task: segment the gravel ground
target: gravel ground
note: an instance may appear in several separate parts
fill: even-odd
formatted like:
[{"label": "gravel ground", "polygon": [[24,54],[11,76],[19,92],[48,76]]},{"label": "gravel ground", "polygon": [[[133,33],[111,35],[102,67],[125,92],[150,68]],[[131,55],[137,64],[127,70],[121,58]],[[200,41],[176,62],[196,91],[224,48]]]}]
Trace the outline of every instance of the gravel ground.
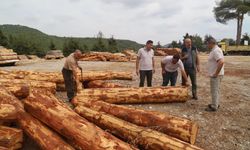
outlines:
[{"label": "gravel ground", "polygon": [[[201,56],[202,72],[198,74],[198,94],[199,100],[190,100],[185,103],[156,104],[134,105],[133,106],[145,109],[161,111],[161,112],[168,113],[178,116],[188,118],[199,123],[199,131],[196,143],[196,145],[205,149],[210,150],[245,150],[250,149],[250,73],[250,57],[244,56],[226,56],[225,59],[226,63],[225,68],[226,75],[223,79],[221,88],[221,106],[218,112],[209,112],[203,111],[211,101],[210,92],[209,79],[206,75],[206,67],[207,55]],[[138,78],[135,74],[135,62],[80,62],[79,64],[86,70],[99,70],[128,71],[134,73],[134,81],[111,81],[114,82],[118,82],[130,86],[138,86]],[[47,61],[43,60],[37,61],[27,61],[18,63],[17,66],[11,67],[5,67],[2,69],[15,69],[41,71],[60,71],[63,65],[64,60],[51,60]],[[161,57],[156,57],[157,68],[153,78],[153,85],[157,86],[161,85],[162,79],[161,74],[160,63]],[[30,149],[34,150],[39,148],[31,142],[26,142],[24,150]],[[60,98],[65,99],[65,93],[57,93]],[[178,84],[180,84],[180,78],[179,76]],[[34,146],[30,146],[31,143]]]}]

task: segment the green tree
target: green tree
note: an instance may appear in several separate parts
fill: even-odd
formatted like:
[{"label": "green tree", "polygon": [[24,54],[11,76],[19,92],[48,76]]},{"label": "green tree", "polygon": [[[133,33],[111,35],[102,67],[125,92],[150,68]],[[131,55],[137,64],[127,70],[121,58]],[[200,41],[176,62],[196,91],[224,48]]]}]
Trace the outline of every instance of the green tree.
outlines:
[{"label": "green tree", "polygon": [[221,42],[225,42],[229,45],[235,45],[235,40],[230,38],[225,38],[221,40]]},{"label": "green tree", "polygon": [[93,51],[106,51],[107,49],[104,43],[103,36],[103,34],[100,30],[99,33],[97,35],[97,43],[94,44],[92,48]]},{"label": "green tree", "polygon": [[214,11],[215,17],[217,22],[224,24],[225,24],[230,20],[236,19],[237,21],[237,29],[236,40],[236,44],[239,45],[240,43],[242,31],[243,22],[245,14],[250,14],[250,1],[248,0],[220,0],[216,5],[216,6],[213,11]]},{"label": "green tree", "polygon": [[192,36],[192,39],[191,37],[193,45],[199,50],[203,50],[204,48],[204,46],[203,41],[201,36],[200,38],[200,36],[196,34],[197,35]]},{"label": "green tree", "polygon": [[241,44],[244,45],[244,41],[248,41],[248,44],[250,44],[250,35],[249,37],[248,33],[245,33],[242,38],[241,40]]},{"label": "green tree", "polygon": [[50,43],[49,49],[52,50],[56,50],[56,47],[54,43],[53,42],[52,40]]},{"label": "green tree", "polygon": [[160,41],[158,41],[156,46],[156,50],[158,48],[161,48],[162,47]]},{"label": "green tree", "polygon": [[181,46],[177,41],[172,41],[169,47],[176,48],[181,48],[182,44]]},{"label": "green tree", "polygon": [[115,53],[113,52],[118,52],[117,42],[116,41],[113,36],[112,37],[108,39],[108,49],[109,51]]},{"label": "green tree", "polygon": [[81,49],[81,47],[79,45],[78,41],[75,40],[71,38],[71,39],[68,40],[70,41],[65,41],[63,47],[63,54],[66,56],[70,55],[72,53],[77,49]]},{"label": "green tree", "polygon": [[10,46],[9,45],[8,38],[4,35],[2,31],[0,29],[0,45],[6,47]]}]

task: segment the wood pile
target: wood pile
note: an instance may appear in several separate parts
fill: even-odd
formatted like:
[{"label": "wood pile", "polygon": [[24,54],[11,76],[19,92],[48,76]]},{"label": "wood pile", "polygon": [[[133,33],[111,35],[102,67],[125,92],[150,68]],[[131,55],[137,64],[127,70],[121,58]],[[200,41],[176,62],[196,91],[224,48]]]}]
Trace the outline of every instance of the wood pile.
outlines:
[{"label": "wood pile", "polygon": [[17,60],[18,59],[17,54],[18,53],[15,53],[12,49],[8,49],[1,46],[0,47],[0,61],[11,60]]},{"label": "wood pile", "polygon": [[181,53],[181,49],[177,48],[157,48],[155,51],[155,56],[164,56],[171,55],[180,54]]},{"label": "wood pile", "polygon": [[17,56],[19,60],[28,60],[28,57],[25,55],[19,55]]},{"label": "wood pile", "polygon": [[132,50],[128,50],[130,49],[126,50],[125,50],[120,53],[101,52],[92,52],[83,54],[81,59],[79,60],[82,61],[105,61],[118,62],[122,62],[135,61],[137,56],[137,54]]},{"label": "wood pile", "polygon": [[41,59],[38,57],[39,56],[34,55],[27,55],[27,58],[33,60]]},{"label": "wood pile", "polygon": [[[34,140],[40,148],[45,150],[58,149],[72,150],[76,149],[97,150],[135,150],[139,149],[152,150],[164,150],[168,149],[179,150],[198,150],[202,149],[194,145],[198,130],[198,125],[194,122],[188,119],[179,117],[164,113],[123,106],[116,104],[152,103],[185,102],[188,98],[188,87],[160,87],[142,88],[128,87],[112,82],[108,82],[103,80],[124,79],[130,79],[130,73],[110,72],[84,72],[81,79],[83,83],[87,83],[88,89],[84,89],[72,100],[72,104],[76,107],[73,109],[55,96],[55,90],[58,85],[62,85],[61,73],[49,72],[17,71],[8,71],[0,70],[0,149],[20,149],[25,141],[23,138],[23,132],[30,138]],[[16,129],[9,126],[13,123],[18,125]],[[22,89],[27,88],[27,91]]]}]

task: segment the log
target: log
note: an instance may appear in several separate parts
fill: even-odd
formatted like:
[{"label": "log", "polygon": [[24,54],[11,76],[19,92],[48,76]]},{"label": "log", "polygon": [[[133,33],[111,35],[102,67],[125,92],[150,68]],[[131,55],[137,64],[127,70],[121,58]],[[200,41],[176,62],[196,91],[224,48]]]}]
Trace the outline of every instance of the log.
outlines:
[{"label": "log", "polygon": [[6,122],[12,122],[16,120],[17,118],[17,112],[16,108],[12,105],[8,104],[0,104],[0,124]]},{"label": "log", "polygon": [[124,87],[122,85],[115,83],[108,83],[102,80],[96,80],[88,82],[87,87],[88,88],[113,88]]},{"label": "log", "polygon": [[39,145],[41,149],[46,150],[57,150],[55,149],[62,150],[74,150],[74,148],[64,141],[57,133],[50,129],[45,125],[35,118],[33,117],[29,114],[25,112],[23,112],[18,115],[18,123],[25,133]]},{"label": "log", "polygon": [[186,87],[155,87],[151,88],[116,88],[96,89],[84,89],[75,97],[80,101],[85,99],[90,100],[101,100],[110,103],[121,104],[142,103],[156,103],[177,102],[186,102],[188,99],[188,88]]},{"label": "log", "polygon": [[165,113],[158,112],[156,111],[151,111],[135,108],[118,105],[111,104],[101,101],[88,100],[84,101],[78,101],[78,99],[73,99],[72,103],[76,106],[85,106],[85,107],[93,109],[97,111],[101,111],[119,118],[124,120],[135,124],[139,126],[148,127],[150,128],[166,134],[170,136],[174,137],[186,142],[193,144],[195,143],[196,138],[198,130],[198,126],[197,123],[196,123],[184,118],[178,117]]},{"label": "log", "polygon": [[0,146],[0,150],[10,150],[8,148]]},{"label": "log", "polygon": [[24,111],[24,108],[22,102],[17,99],[13,94],[6,90],[6,88],[2,87],[1,85],[0,88],[0,104],[9,104],[15,106],[15,107],[17,111],[17,112],[22,111]]},{"label": "log", "polygon": [[52,82],[40,81],[31,80],[17,79],[0,79],[0,84],[6,87],[12,87],[13,85],[16,86],[21,86],[25,84],[29,86],[30,90],[32,88],[40,89],[43,89],[47,91],[49,91],[53,93],[57,92],[56,91],[56,84]]},{"label": "log", "polygon": [[23,141],[23,134],[22,130],[8,127],[2,126],[0,126],[0,146],[5,147],[11,149],[19,149],[18,145],[20,145]]},{"label": "log", "polygon": [[154,130],[143,127],[141,127],[123,120],[107,114],[103,112],[99,112],[89,108],[82,106],[76,106],[75,111],[85,118],[92,122],[93,122],[103,129],[107,130],[117,136],[135,144],[147,150],[165,150],[169,149],[196,150],[200,149],[200,148],[167,135]]},{"label": "log", "polygon": [[92,150],[102,150],[106,149],[115,150],[119,149],[120,150],[126,150],[135,149],[130,145],[120,140],[108,133],[95,126],[94,124],[90,123],[85,119],[80,116],[71,109],[66,105],[51,95],[49,96],[43,95],[41,92],[34,90],[26,100],[24,101],[25,105],[25,109],[34,116],[55,130],[66,138],[73,143],[74,143],[78,146],[75,148],[79,148]]},{"label": "log", "polygon": [[[53,82],[59,84],[64,82],[63,78],[62,73],[56,72],[43,72],[23,71],[12,71],[0,70],[0,77],[5,77],[8,79],[20,79],[33,80],[40,81]],[[106,71],[84,71],[82,75],[80,74],[82,73],[78,72],[79,79],[83,82],[83,81],[100,80],[132,80],[132,73],[128,72],[124,72]]]},{"label": "log", "polygon": [[[29,85],[27,84],[20,84],[18,85],[14,84],[11,84],[3,86],[15,96],[19,99],[23,99],[25,98],[29,95],[30,89]],[[3,85],[0,83],[0,84],[2,87]]]}]

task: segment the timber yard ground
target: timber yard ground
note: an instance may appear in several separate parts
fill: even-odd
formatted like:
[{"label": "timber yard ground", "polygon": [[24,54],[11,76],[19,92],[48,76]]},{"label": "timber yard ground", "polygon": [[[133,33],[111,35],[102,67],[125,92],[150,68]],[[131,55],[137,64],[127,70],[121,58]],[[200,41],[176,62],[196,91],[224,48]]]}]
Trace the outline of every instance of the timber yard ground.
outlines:
[{"label": "timber yard ground", "polygon": [[[191,99],[185,103],[148,104],[142,105],[130,105],[132,106],[152,110],[156,110],[162,112],[171,114],[182,117],[188,118],[199,123],[199,130],[196,145],[207,150],[243,150],[250,149],[250,56],[225,56],[225,76],[223,79],[221,87],[221,100],[220,104],[221,106],[218,112],[209,112],[203,111],[211,101],[210,92],[209,79],[206,75],[206,68],[207,56],[202,54],[201,59],[201,73],[198,74],[198,92],[199,100],[193,100]],[[118,82],[128,86],[138,87],[138,78],[135,74],[135,62],[80,62],[79,64],[82,66],[84,70],[102,70],[124,71],[133,72],[134,81],[110,81],[113,82]],[[20,62],[17,66],[0,68],[3,69],[10,69],[42,71],[60,71],[65,60],[41,60],[30,63],[29,61],[25,62]],[[153,85],[157,86],[161,85],[162,80],[160,64],[161,57],[156,57],[156,72],[153,78]],[[24,150],[34,150],[39,148],[31,141],[25,143]],[[57,93],[59,98],[66,99],[65,93]],[[180,79],[178,81],[180,84]]]}]

